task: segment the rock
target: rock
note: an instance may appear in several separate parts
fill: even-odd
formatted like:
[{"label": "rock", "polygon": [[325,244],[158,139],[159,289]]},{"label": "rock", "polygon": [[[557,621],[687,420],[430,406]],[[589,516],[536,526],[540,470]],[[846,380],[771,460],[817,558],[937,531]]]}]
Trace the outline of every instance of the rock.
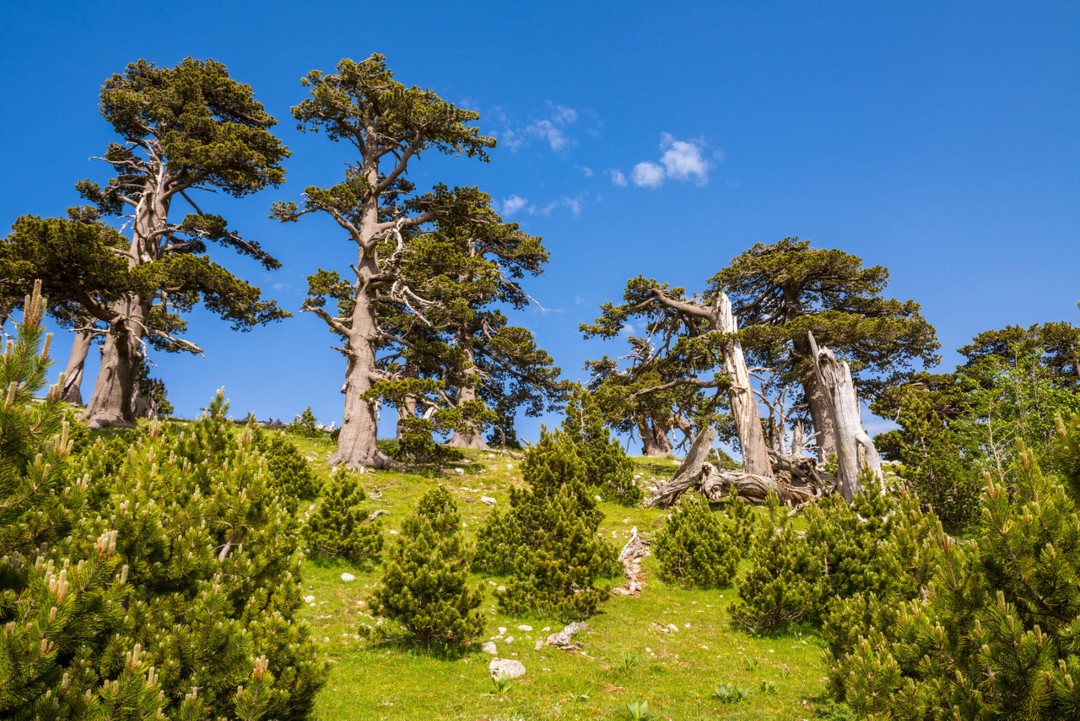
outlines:
[{"label": "rock", "polygon": [[498,627],[498,631],[499,635],[503,635],[507,632],[507,628],[505,627]]},{"label": "rock", "polygon": [[388,515],[389,511],[382,509],[378,509],[369,515],[368,518],[369,521],[373,521],[379,517],[383,515]]},{"label": "rock", "polygon": [[497,656],[497,648],[494,642],[489,641],[482,644],[481,649],[483,652],[493,656]]},{"label": "rock", "polygon": [[352,574],[346,572],[341,574],[341,580],[345,582],[350,582],[354,581],[356,577]]},{"label": "rock", "polygon": [[510,636],[506,637],[504,642],[507,644],[511,644],[514,643],[515,639],[513,636]]},{"label": "rock", "polygon": [[455,474],[459,476],[463,476],[465,473],[464,469],[460,468],[454,468],[454,470]]},{"label": "rock", "polygon": [[534,629],[531,626],[522,624],[523,625],[518,625],[517,628],[520,631],[526,632],[530,632]]},{"label": "rock", "polygon": [[505,586],[499,585],[496,589],[497,592],[501,593],[506,591],[506,590]]},{"label": "rock", "polygon": [[509,659],[494,658],[489,665],[489,672],[492,678],[516,679],[526,675],[526,668],[520,661]]},{"label": "rock", "polygon": [[535,651],[539,651],[543,647],[544,641],[540,639],[537,639],[535,643],[534,648]]},{"label": "rock", "polygon": [[304,601],[307,603],[312,603],[315,599],[314,595],[309,595],[304,597]]},{"label": "rock", "polygon": [[580,631],[587,628],[586,622],[574,622],[567,625],[562,631],[548,636],[546,643],[562,650],[576,650],[581,648],[582,644],[573,641],[573,636]]},{"label": "rock", "polygon": [[496,499],[488,496],[482,496],[480,500],[483,503],[490,506],[494,506],[496,503]]}]

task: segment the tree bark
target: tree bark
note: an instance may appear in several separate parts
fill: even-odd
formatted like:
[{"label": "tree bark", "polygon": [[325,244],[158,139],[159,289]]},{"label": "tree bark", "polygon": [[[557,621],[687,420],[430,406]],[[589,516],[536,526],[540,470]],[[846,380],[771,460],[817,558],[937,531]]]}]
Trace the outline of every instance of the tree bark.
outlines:
[{"label": "tree bark", "polygon": [[734,335],[738,330],[737,322],[733,314],[731,303],[727,295],[721,292],[717,300],[717,330],[730,336],[725,346],[723,364],[724,372],[730,380],[728,396],[742,452],[745,473],[767,477],[773,475],[762,425],[760,413],[754,397],[741,343]]},{"label": "tree bark", "polygon": [[[824,347],[818,348],[812,334],[808,334],[818,381],[828,396],[837,439],[838,477],[839,489],[842,496],[850,502],[862,489],[860,478],[862,470],[869,469],[878,479],[882,477],[880,458],[872,441],[862,426],[860,410],[849,366],[846,362],[836,359],[832,351]],[[863,454],[860,462],[860,446]]]},{"label": "tree bark", "polygon": [[[463,354],[465,363],[464,374],[467,382],[463,383],[459,390],[456,401],[459,408],[476,400],[477,396],[476,386],[472,384],[477,377],[477,370],[474,364],[474,353],[471,343],[471,339],[462,338],[460,344]],[[479,428],[470,423],[464,427],[456,430],[449,441],[448,445],[455,448],[465,448],[487,450],[489,447]]]},{"label": "tree bark", "polygon": [[818,460],[823,464],[837,454],[836,432],[830,407],[830,402],[820,384],[814,364],[812,349],[807,339],[798,339],[793,344],[796,358],[805,361],[808,366],[802,377],[801,383],[809,408],[813,429],[816,434],[815,439]]},{"label": "tree bark", "polygon": [[671,457],[673,453],[672,443],[665,432],[659,426],[654,419],[643,417],[637,421],[637,427],[641,441],[643,455],[647,457]]},{"label": "tree bark", "polygon": [[[344,413],[336,450],[329,460],[330,465],[343,465],[356,469],[374,468],[379,469],[399,468],[400,464],[379,450],[377,446],[377,401],[365,399],[361,396],[371,389],[377,377],[374,348],[377,334],[377,324],[375,307],[365,292],[361,290],[355,298],[347,347],[348,360],[346,373]],[[361,274],[367,272],[373,274],[379,269],[361,266]]]},{"label": "tree bark", "polygon": [[60,395],[64,401],[78,405],[82,405],[81,385],[85,361],[92,343],[93,335],[86,331],[79,331],[74,334],[72,347],[64,376],[64,384]]},{"label": "tree bark", "polygon": [[398,417],[395,434],[396,440],[401,440],[404,434],[404,426],[402,421],[405,419],[416,417],[417,403],[415,396],[406,396],[401,404],[398,408]]}]

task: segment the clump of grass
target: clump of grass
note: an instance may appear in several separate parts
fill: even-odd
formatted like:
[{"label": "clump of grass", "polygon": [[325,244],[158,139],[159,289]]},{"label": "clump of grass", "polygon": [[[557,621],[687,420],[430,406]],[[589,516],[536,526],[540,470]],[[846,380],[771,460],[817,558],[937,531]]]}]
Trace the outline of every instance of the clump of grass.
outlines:
[{"label": "clump of grass", "polygon": [[722,682],[714,688],[714,695],[721,703],[730,704],[738,703],[746,700],[749,694],[748,690],[743,687],[737,687],[732,684],[726,682]]}]

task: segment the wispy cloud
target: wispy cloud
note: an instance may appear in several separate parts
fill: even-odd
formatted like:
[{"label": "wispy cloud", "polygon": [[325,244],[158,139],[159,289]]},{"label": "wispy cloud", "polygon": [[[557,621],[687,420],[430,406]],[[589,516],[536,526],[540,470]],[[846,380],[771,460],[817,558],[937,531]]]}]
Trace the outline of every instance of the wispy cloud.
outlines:
[{"label": "wispy cloud", "polygon": [[524,208],[528,205],[528,200],[518,195],[514,194],[502,201],[502,215],[508,217]]},{"label": "wispy cloud", "polygon": [[548,116],[535,119],[523,126],[515,127],[509,123],[509,117],[500,112],[497,117],[509,125],[498,135],[501,143],[512,150],[517,151],[535,141],[545,142],[554,151],[558,153],[574,143],[567,134],[568,128],[578,121],[578,112],[571,107],[555,104],[550,106]]},{"label": "wispy cloud", "polygon": [[576,217],[580,215],[583,209],[586,198],[584,194],[572,197],[564,196],[550,201],[541,205],[530,202],[527,198],[514,194],[501,201],[500,207],[503,217],[508,217],[520,212],[529,215],[539,215],[548,217],[558,210],[563,209],[569,210],[572,215]]},{"label": "wispy cloud", "polygon": [[[659,188],[666,180],[681,181],[690,181],[701,187],[708,182],[711,164],[704,154],[705,143],[700,140],[680,140],[666,132],[661,134],[659,147],[662,153],[658,161],[647,160],[637,163],[631,171],[629,181],[638,187],[649,188]],[[616,186],[628,186],[628,178],[619,168],[608,171],[612,181]]]}]

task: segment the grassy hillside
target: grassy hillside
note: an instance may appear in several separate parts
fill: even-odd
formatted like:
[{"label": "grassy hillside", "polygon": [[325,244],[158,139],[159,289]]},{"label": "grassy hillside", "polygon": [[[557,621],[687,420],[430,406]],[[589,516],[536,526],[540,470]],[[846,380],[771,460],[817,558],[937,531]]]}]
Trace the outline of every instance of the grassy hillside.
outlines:
[{"label": "grassy hillside", "polygon": [[[814,637],[755,638],[731,629],[727,607],[738,598],[733,588],[720,591],[685,591],[660,582],[653,557],[644,562],[648,586],[639,598],[612,596],[577,638],[584,645],[580,652],[566,652],[535,644],[563,625],[544,617],[511,617],[498,612],[492,592],[500,580],[477,577],[489,593],[482,608],[487,620],[484,638],[496,642],[499,656],[522,661],[529,673],[500,693],[486,673],[490,656],[478,650],[454,660],[438,659],[403,646],[372,643],[357,632],[362,625],[374,623],[365,602],[378,575],[341,564],[306,563],[304,591],[309,598],[306,614],[317,638],[334,662],[329,681],[318,700],[318,717],[325,720],[436,719],[479,721],[550,719],[629,719],[628,702],[647,702],[652,719],[806,719],[820,716],[824,677],[820,642]],[[499,507],[506,507],[509,487],[520,482],[520,460],[480,451],[442,474],[421,475],[381,472],[365,475],[365,490],[382,495],[368,504],[389,511],[384,526],[392,535],[425,490],[441,481],[455,497],[468,532],[475,531],[491,508],[479,501],[483,494],[495,498]],[[601,531],[620,547],[635,524],[647,537],[660,527],[666,512],[602,503],[606,519]],[[327,439],[296,439],[320,473],[331,447]],[[671,475],[676,463],[638,459],[642,483]],[[747,692],[742,700],[723,702],[714,691],[721,683]],[[354,574],[356,581],[342,581],[342,573]]]}]

